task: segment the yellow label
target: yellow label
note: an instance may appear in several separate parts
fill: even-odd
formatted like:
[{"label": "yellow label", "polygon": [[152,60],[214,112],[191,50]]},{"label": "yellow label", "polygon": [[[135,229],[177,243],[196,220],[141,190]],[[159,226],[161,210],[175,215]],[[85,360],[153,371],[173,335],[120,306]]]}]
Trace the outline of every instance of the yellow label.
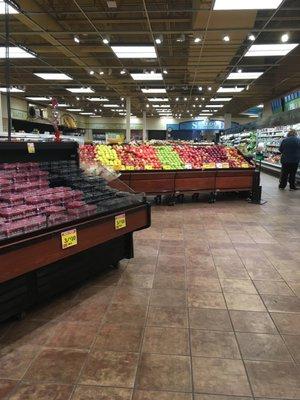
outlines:
[{"label": "yellow label", "polygon": [[27,147],[28,153],[33,154],[35,153],[35,147],[34,143],[27,143]]},{"label": "yellow label", "polygon": [[216,167],[215,163],[204,163],[203,165],[203,169],[212,169],[216,168]]},{"label": "yellow label", "polygon": [[244,168],[249,168],[249,164],[247,163],[242,163],[241,167]]},{"label": "yellow label", "polygon": [[126,166],[125,169],[128,170],[134,170],[134,166]]},{"label": "yellow label", "polygon": [[227,169],[225,168],[229,168],[229,163],[222,163],[222,168]]},{"label": "yellow label", "polygon": [[77,237],[77,230],[75,229],[71,229],[73,230],[66,231],[61,233],[62,250],[63,249],[64,249],[74,246],[78,244]]},{"label": "yellow label", "polygon": [[153,166],[151,165],[145,165],[145,170],[152,170],[153,168]]},{"label": "yellow label", "polygon": [[115,216],[115,228],[116,230],[121,229],[126,227],[126,216],[125,214],[122,214]]}]

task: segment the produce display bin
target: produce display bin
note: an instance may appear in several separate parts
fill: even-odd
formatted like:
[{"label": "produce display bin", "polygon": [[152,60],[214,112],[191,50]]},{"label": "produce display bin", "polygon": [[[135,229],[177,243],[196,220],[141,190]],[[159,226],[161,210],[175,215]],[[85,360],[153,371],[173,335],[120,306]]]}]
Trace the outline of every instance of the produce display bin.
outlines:
[{"label": "produce display bin", "polygon": [[[34,152],[30,152],[26,143],[7,143],[0,143],[0,168],[3,185],[0,184],[0,210],[4,210],[0,223],[0,290],[0,321],[21,313],[34,304],[68,288],[96,273],[104,267],[116,266],[121,259],[133,257],[133,232],[151,226],[151,209],[144,197],[122,192],[107,186],[100,178],[88,177],[79,169],[78,148],[77,143],[35,143]],[[40,190],[35,188],[29,196],[23,187],[20,196],[15,196],[15,180],[25,179],[28,185],[31,171],[37,177],[41,168],[49,167],[48,161],[54,167],[50,172],[40,174],[48,177],[47,188],[42,190],[49,195],[38,196]],[[62,164],[68,173],[70,188],[63,184],[64,173],[57,175],[57,171]],[[24,201],[22,205],[6,204],[9,200],[19,201],[19,197]],[[11,209],[18,209],[22,214],[7,212]],[[7,181],[12,192],[7,196]],[[78,185],[85,189],[84,193],[77,189]],[[83,211],[73,214],[77,207]],[[39,182],[38,178],[34,178],[33,182]]]}]

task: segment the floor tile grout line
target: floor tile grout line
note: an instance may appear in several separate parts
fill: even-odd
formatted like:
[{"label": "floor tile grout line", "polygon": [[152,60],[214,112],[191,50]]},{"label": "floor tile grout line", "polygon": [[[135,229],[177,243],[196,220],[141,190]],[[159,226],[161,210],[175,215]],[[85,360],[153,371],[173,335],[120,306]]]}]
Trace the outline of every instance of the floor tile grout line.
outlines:
[{"label": "floor tile grout line", "polygon": [[[139,350],[138,352],[139,354],[136,367],[135,375],[133,383],[132,392],[130,399],[133,400],[134,392],[139,389],[138,388],[137,383],[138,383],[139,375],[143,353],[144,339],[147,326],[147,322],[149,313],[150,305],[154,280],[153,278],[152,288],[150,289],[150,293],[147,306],[145,318],[140,341]],[[159,250],[162,236],[162,232],[160,235],[160,239],[158,249],[155,266],[154,273],[153,275],[155,276],[158,263],[159,255]]]}]

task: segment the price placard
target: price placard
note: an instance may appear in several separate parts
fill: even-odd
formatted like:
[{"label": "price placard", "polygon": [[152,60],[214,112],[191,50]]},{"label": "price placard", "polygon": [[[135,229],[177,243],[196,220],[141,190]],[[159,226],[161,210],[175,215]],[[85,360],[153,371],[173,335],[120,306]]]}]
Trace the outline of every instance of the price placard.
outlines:
[{"label": "price placard", "polygon": [[61,233],[61,237],[62,249],[66,249],[70,247],[75,246],[78,244],[77,234],[77,230],[76,229],[72,229]]},{"label": "price placard", "polygon": [[126,166],[125,169],[128,170],[134,170],[134,166]]},{"label": "price placard", "polygon": [[212,169],[216,168],[216,164],[214,163],[204,163],[203,165],[203,169]]},{"label": "price placard", "polygon": [[223,164],[221,163],[216,163],[216,168],[218,169],[222,169],[223,168]]},{"label": "price placard", "polygon": [[153,166],[151,165],[145,165],[145,170],[153,170]]},{"label": "price placard", "polygon": [[122,214],[115,216],[115,229],[117,230],[122,229],[126,227],[126,217],[125,213],[123,214]]},{"label": "price placard", "polygon": [[228,169],[229,167],[229,163],[222,163],[222,168],[224,169]]},{"label": "price placard", "polygon": [[33,143],[27,143],[27,147],[28,153],[33,154],[35,153],[35,144]]},{"label": "price placard", "polygon": [[244,168],[249,168],[249,164],[247,163],[242,163],[241,167]]}]

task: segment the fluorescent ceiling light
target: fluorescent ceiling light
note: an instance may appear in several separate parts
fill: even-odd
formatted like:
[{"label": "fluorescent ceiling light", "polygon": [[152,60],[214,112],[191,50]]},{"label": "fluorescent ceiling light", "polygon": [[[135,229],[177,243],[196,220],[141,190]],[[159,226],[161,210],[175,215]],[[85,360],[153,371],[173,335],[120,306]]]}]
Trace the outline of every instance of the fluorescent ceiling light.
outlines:
[{"label": "fluorescent ceiling light", "polygon": [[87,98],[88,101],[95,102],[103,102],[110,101],[106,98],[95,97],[93,98]]},{"label": "fluorescent ceiling light", "polygon": [[148,101],[153,102],[167,102],[169,101],[168,98],[148,98]]},{"label": "fluorescent ceiling light", "polygon": [[224,105],[210,104],[206,105],[207,108],[223,108],[224,106]]},{"label": "fluorescent ceiling light", "polygon": [[242,87],[221,87],[216,91],[219,93],[238,93],[243,91],[245,89]]},{"label": "fluorescent ceiling light", "polygon": [[90,115],[91,118],[100,118],[103,116],[99,115]]},{"label": "fluorescent ceiling light", "polygon": [[232,100],[232,98],[231,97],[227,97],[221,98],[223,97],[216,97],[218,98],[213,98],[209,101],[214,102],[228,102]]},{"label": "fluorescent ceiling light", "polygon": [[282,0],[253,0],[249,1],[243,0],[215,0],[214,9],[215,10],[247,10],[270,9],[275,9],[279,7],[279,6],[282,2]]},{"label": "fluorescent ceiling light", "polygon": [[145,93],[166,93],[166,89],[164,88],[153,88],[151,89],[142,89],[142,92]]},{"label": "fluorescent ceiling light", "polygon": [[260,77],[263,73],[264,72],[239,72],[235,73],[230,73],[228,77],[227,76],[227,80],[247,80],[256,79]]},{"label": "fluorescent ceiling light", "polygon": [[296,43],[290,44],[286,43],[284,44],[264,44],[252,45],[248,51],[245,55],[245,57],[257,57],[276,56],[285,56],[295,48],[299,45]]},{"label": "fluorescent ceiling light", "polygon": [[111,46],[111,48],[118,58],[132,58],[130,59],[137,58],[157,58],[157,55],[154,46]]},{"label": "fluorescent ceiling light", "polygon": [[103,107],[112,108],[119,108],[119,105],[115,104],[104,104]]},{"label": "fluorescent ceiling light", "polygon": [[168,104],[158,105],[160,104],[156,104],[154,105],[153,103],[153,107],[158,108],[170,108],[170,105]]},{"label": "fluorescent ceiling light", "polygon": [[[15,87],[11,87],[9,91],[11,92],[9,93],[20,93],[25,91],[23,90]],[[5,87],[0,87],[0,92],[4,92],[5,93],[7,92],[7,88]]]},{"label": "fluorescent ceiling light", "polygon": [[79,112],[84,111],[82,109],[78,108],[68,108],[67,111],[75,112]]},{"label": "fluorescent ceiling light", "polygon": [[132,73],[130,74],[133,79],[139,81],[154,81],[163,80],[163,77],[161,73]]},{"label": "fluorescent ceiling light", "polygon": [[47,97],[35,96],[36,97],[29,96],[31,97],[26,97],[26,99],[34,101],[50,101],[51,99]]},{"label": "fluorescent ceiling light", "polygon": [[[0,1],[0,14],[4,14],[4,16],[6,12],[5,7],[5,1],[1,0]],[[8,8],[8,13],[11,14],[17,14],[20,12],[17,9],[9,5]]]},{"label": "fluorescent ceiling light", "polygon": [[67,88],[65,89],[72,93],[94,93],[94,90],[89,87],[88,88],[83,87],[79,88]]},{"label": "fluorescent ceiling light", "polygon": [[199,115],[200,117],[203,116],[211,116],[214,114],[210,113],[203,113]]},{"label": "fluorescent ceiling light", "polygon": [[[69,107],[69,104],[63,103],[59,103],[58,102],[57,107],[61,107],[61,108],[65,107]],[[49,106],[52,106],[52,104],[49,104]]]},{"label": "fluorescent ceiling light", "polygon": [[[37,57],[35,55],[20,47],[14,47],[10,46],[9,49],[9,57],[10,59],[17,58],[33,58]],[[6,47],[0,47],[0,58],[6,58]]]},{"label": "fluorescent ceiling light", "polygon": [[92,112],[80,112],[80,115],[88,115],[86,116],[94,115],[94,113]]},{"label": "fluorescent ceiling light", "polygon": [[71,77],[63,73],[35,73],[33,74],[45,80],[74,80]]}]

